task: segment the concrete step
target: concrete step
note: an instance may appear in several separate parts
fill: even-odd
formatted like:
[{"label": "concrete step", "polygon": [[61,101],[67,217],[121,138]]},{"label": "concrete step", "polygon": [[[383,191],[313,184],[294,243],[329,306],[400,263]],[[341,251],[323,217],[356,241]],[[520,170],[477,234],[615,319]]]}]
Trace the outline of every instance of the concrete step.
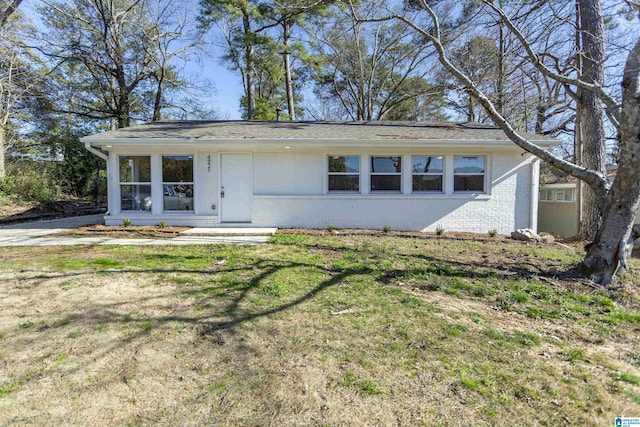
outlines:
[{"label": "concrete step", "polygon": [[217,227],[213,228],[195,227],[181,232],[180,235],[185,236],[270,236],[276,233],[277,228],[251,227]]}]

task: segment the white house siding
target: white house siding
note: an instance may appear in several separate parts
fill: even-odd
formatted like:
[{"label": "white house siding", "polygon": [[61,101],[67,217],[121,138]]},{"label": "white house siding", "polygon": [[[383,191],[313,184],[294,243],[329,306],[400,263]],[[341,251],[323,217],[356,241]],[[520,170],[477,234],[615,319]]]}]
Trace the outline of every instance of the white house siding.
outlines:
[{"label": "white house siding", "polygon": [[[494,229],[503,234],[507,234],[517,228],[530,227],[531,175],[532,157],[502,153],[487,156],[487,171],[491,185],[487,194],[453,194],[452,183],[445,178],[446,194],[435,194],[431,195],[411,194],[407,187],[411,181],[408,167],[404,167],[404,194],[349,194],[299,195],[293,187],[300,183],[283,178],[281,170],[283,164],[268,156],[254,156],[256,172],[252,224],[260,226],[324,228],[329,224],[339,228],[351,227],[380,229],[386,225],[396,230],[434,231],[438,226],[451,231],[487,232]],[[321,167],[322,184],[326,187],[326,154],[306,157],[314,160],[317,164],[309,164],[309,176],[315,176],[314,180],[305,181],[316,193],[318,172]],[[361,170],[361,185],[365,193],[368,186],[368,174]],[[386,154],[398,154],[409,160],[411,153],[390,151]],[[445,169],[452,167],[453,155],[446,156]],[[366,167],[368,153],[361,153],[361,164]],[[270,181],[269,176],[277,177]]]},{"label": "white house siding", "polygon": [[253,178],[254,195],[321,195],[323,190],[323,169],[324,155],[320,153],[294,153],[287,151],[278,153],[253,153],[253,165],[254,169]]},{"label": "white house siding", "polygon": [[[464,231],[484,233],[494,229],[506,235],[515,229],[536,226],[531,220],[532,157],[522,156],[520,151],[500,149],[492,152],[470,149],[447,153],[443,150],[425,149],[348,149],[342,147],[334,150],[317,148],[305,152],[283,149],[277,152],[251,151],[253,179],[252,226],[324,228],[329,224],[342,228],[350,227],[380,229],[387,225],[396,230],[420,230],[433,231],[440,226],[449,231]],[[119,212],[118,153],[114,150],[110,152],[109,213],[105,218],[106,224],[119,225],[126,216],[136,225],[154,225],[163,220],[167,225],[212,226],[219,222],[220,194],[220,157],[223,151],[171,147],[160,149],[151,155],[153,199],[162,199],[161,154],[194,154],[194,213],[161,212],[161,204],[154,203],[152,212]],[[336,194],[327,192],[327,156],[332,154],[361,156],[361,194]],[[375,193],[369,194],[369,155],[399,155],[403,157],[403,194]],[[444,194],[411,194],[411,155],[441,155],[445,157]],[[453,193],[453,155],[486,155],[486,194]],[[149,148],[130,148],[121,154],[149,154]]]},{"label": "white house siding", "polygon": [[218,155],[214,152],[198,152],[194,161],[194,197],[197,199],[195,204],[196,210],[195,214],[198,215],[212,216],[217,215],[218,209],[218,173],[219,169],[218,164]]}]

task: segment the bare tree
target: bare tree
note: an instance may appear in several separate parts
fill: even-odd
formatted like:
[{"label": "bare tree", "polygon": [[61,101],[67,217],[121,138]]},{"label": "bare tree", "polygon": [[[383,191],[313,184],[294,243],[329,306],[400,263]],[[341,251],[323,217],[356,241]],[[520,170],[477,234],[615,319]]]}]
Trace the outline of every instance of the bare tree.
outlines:
[{"label": "bare tree", "polygon": [[36,88],[40,82],[40,78],[34,67],[39,62],[36,57],[24,43],[23,40],[32,29],[24,22],[24,18],[19,17],[15,21],[7,15],[7,22],[0,27],[0,179],[6,175],[5,162],[5,153],[10,142],[8,138],[11,122],[16,120],[21,111],[25,110],[27,102],[32,99]]},{"label": "bare tree", "polygon": [[179,78],[176,69],[178,61],[186,62],[189,57],[193,58],[193,53],[200,51],[203,45],[203,39],[207,31],[207,27],[199,24],[197,20],[197,15],[189,3],[182,2],[178,0],[156,0],[146,5],[148,16],[152,17],[153,25],[149,26],[149,37],[153,42],[147,47],[149,56],[153,59],[153,70],[152,75],[155,81],[155,92],[151,121],[159,121],[162,117],[162,110],[169,108],[185,108],[185,106],[172,104],[166,99],[166,87],[177,88],[187,84],[184,80]]},{"label": "bare tree", "polygon": [[[406,13],[394,13],[372,20],[376,21],[392,19],[401,21],[418,33],[436,49],[440,63],[483,107],[492,119],[515,144],[566,173],[583,181],[591,187],[604,218],[581,266],[582,272],[598,284],[608,285],[616,273],[621,273],[627,268],[626,259],[631,250],[633,223],[640,201],[640,91],[636,88],[640,87],[640,40],[629,54],[622,84],[623,92],[622,106],[596,81],[585,81],[580,75],[564,73],[547,65],[545,58],[554,58],[551,54],[541,55],[536,51],[523,32],[506,12],[490,0],[483,0],[487,13],[492,13],[501,18],[509,31],[513,33],[526,53],[527,60],[541,74],[560,83],[593,93],[599,103],[603,104],[613,123],[620,124],[621,151],[617,176],[612,186],[602,171],[581,166],[563,159],[529,142],[519,135],[512,125],[498,110],[495,105],[450,58],[450,52],[442,33],[441,23],[437,10],[424,0],[419,0],[418,16],[410,16]],[[582,0],[582,7],[597,11],[601,10],[599,0]],[[426,16],[425,22],[417,21]],[[601,139],[600,144],[604,145],[605,141]]]},{"label": "bare tree", "polygon": [[[432,77],[434,70],[433,51],[426,46],[414,35],[401,25],[396,24],[379,23],[371,28],[353,20],[352,16],[337,12],[335,18],[330,23],[318,23],[312,49],[321,62],[316,78],[316,94],[326,102],[336,99],[344,115],[352,120],[383,120],[392,118],[401,119],[398,111],[407,111],[407,104],[417,102],[424,107],[423,111],[442,117],[439,109],[444,92],[441,87],[428,83],[427,78]],[[372,2],[363,2],[358,5],[365,10],[376,7]],[[415,112],[416,117],[405,117],[405,119],[425,118],[421,113]]]}]

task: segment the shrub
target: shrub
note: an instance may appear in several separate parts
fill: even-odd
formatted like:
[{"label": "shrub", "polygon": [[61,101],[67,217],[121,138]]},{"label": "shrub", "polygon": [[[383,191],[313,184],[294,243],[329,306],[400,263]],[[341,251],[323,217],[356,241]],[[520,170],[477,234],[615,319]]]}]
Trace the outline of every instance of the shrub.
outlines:
[{"label": "shrub", "polygon": [[385,225],[383,228],[383,232],[385,233],[389,233],[391,230],[391,226],[389,225]]},{"label": "shrub", "polygon": [[444,228],[439,225],[436,229],[435,231],[436,235],[440,236],[444,234]]},{"label": "shrub", "polygon": [[161,221],[158,223],[158,227],[161,229],[164,229],[166,227],[166,223],[165,221]]},{"label": "shrub", "polygon": [[326,227],[329,232],[331,232],[335,231],[336,227],[332,224],[328,223]]},{"label": "shrub", "polygon": [[492,229],[488,231],[489,236],[491,237],[495,237],[497,235],[497,231],[496,229]]},{"label": "shrub", "polygon": [[130,218],[126,218],[126,217],[122,219],[123,223],[123,226],[126,227],[131,225],[131,221]]}]

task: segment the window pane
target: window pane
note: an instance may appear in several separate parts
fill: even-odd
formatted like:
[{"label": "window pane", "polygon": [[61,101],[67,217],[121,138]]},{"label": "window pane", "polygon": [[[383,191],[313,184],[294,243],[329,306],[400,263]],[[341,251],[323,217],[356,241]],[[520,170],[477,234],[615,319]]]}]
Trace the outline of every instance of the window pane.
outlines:
[{"label": "window pane", "polygon": [[413,192],[426,191],[435,191],[442,192],[442,175],[413,175]]},{"label": "window pane", "polygon": [[150,165],[150,156],[122,156],[119,158],[120,178],[120,182],[151,182]]},{"label": "window pane", "polygon": [[412,156],[412,173],[443,173],[443,158],[440,156],[436,157],[432,156]]},{"label": "window pane", "polygon": [[162,161],[162,170],[163,182],[193,182],[193,160],[192,156],[163,156]]},{"label": "window pane", "polygon": [[329,175],[328,190],[330,191],[359,191],[359,175]]},{"label": "window pane", "polygon": [[147,211],[151,210],[151,185],[121,185],[121,210],[143,210]]},{"label": "window pane", "polygon": [[401,157],[397,156],[389,156],[385,157],[379,156],[372,156],[371,159],[371,173],[401,173]]},{"label": "window pane", "polygon": [[454,173],[468,174],[475,173],[484,173],[484,157],[480,156],[454,156]]},{"label": "window pane", "polygon": [[401,191],[401,175],[371,175],[371,191]]},{"label": "window pane", "polygon": [[357,173],[359,172],[360,160],[359,156],[329,156],[329,172],[346,172]]},{"label": "window pane", "polygon": [[165,185],[163,187],[164,195],[163,199],[164,203],[163,207],[165,211],[188,211],[193,210],[193,185]]},{"label": "window pane", "polygon": [[471,176],[463,175],[454,175],[454,191],[484,191],[484,175],[475,175]]}]

